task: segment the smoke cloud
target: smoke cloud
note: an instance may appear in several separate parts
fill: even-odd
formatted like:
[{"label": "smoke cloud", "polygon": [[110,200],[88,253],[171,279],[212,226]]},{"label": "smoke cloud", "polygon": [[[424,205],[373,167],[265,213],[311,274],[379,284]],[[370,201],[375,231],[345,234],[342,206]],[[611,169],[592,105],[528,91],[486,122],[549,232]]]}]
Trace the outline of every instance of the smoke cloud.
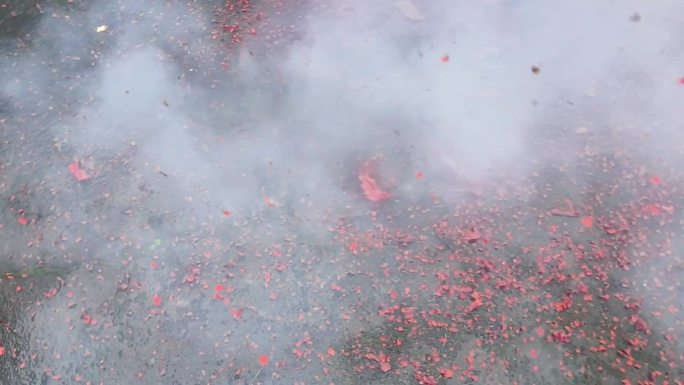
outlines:
[{"label": "smoke cloud", "polygon": [[[236,352],[241,344],[272,345],[274,354],[288,354],[296,340],[289,322],[305,313],[311,325],[330,324],[331,333],[316,337],[321,346],[333,345],[343,331],[378,327],[376,302],[313,294],[306,287],[326,288],[343,276],[354,284],[364,265],[341,259],[330,245],[342,236],[336,231],[352,222],[362,232],[390,228],[395,218],[427,211],[429,202],[444,202],[440,209],[474,199],[500,205],[506,192],[551,206],[588,186],[606,183],[581,168],[587,156],[625,154],[643,169],[627,170],[635,179],[659,170],[664,176],[677,174],[684,148],[679,113],[684,97],[682,2],[674,1],[537,1],[385,0],[252,2],[264,14],[242,27],[240,44],[231,43],[226,7],[219,1],[180,1],[0,2],[23,17],[20,22],[0,12],[0,190],[11,205],[2,220],[15,226],[17,216],[30,216],[35,231],[13,230],[0,233],[0,252],[12,266],[59,265],[75,270],[63,287],[87,299],[75,306],[69,298],[55,298],[56,307],[94,314],[129,337],[144,326],[151,293],[165,292],[164,303],[190,293],[194,268],[201,272],[206,288],[232,281],[240,309],[262,309],[254,323],[225,333],[226,313],[211,313],[210,302],[181,300],[174,316],[192,321],[166,324],[161,338],[176,343],[165,352],[146,340],[136,347],[140,355],[160,357],[187,370],[187,380],[208,368],[203,363],[182,361],[173,350],[187,347],[244,365]],[[268,307],[278,291],[262,284],[266,257],[281,253],[304,266],[317,266],[316,270],[292,269],[282,273],[291,285],[277,295],[288,298],[279,310]],[[91,343],[87,333],[52,337],[49,325],[67,316],[46,308],[38,311],[35,345],[63,348]],[[372,202],[365,198],[357,174],[369,163],[380,187],[392,194],[386,202]],[[148,291],[130,300],[131,320],[121,321],[106,308],[138,282]],[[353,307],[369,317],[345,330],[337,313],[319,310],[326,307]],[[87,181],[76,183],[66,167],[74,161],[89,175]],[[118,333],[100,336],[113,349],[126,349]],[[120,362],[136,367],[135,354]],[[122,381],[133,381],[134,373],[120,374]],[[148,267],[152,257],[164,272]],[[396,256],[379,255],[389,265]],[[72,371],[66,364],[53,370]],[[546,196],[552,188],[563,192]],[[432,229],[421,223],[413,228]]]}]

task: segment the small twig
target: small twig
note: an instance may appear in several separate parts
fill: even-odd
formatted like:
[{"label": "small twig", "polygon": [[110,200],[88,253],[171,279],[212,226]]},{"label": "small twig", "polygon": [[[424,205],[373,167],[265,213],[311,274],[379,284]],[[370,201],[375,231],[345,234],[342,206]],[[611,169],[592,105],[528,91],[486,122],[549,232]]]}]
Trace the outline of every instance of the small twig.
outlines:
[{"label": "small twig", "polygon": [[259,370],[254,377],[248,384],[248,385],[252,385],[254,382],[258,377],[262,371],[264,367],[265,366],[261,366]]}]

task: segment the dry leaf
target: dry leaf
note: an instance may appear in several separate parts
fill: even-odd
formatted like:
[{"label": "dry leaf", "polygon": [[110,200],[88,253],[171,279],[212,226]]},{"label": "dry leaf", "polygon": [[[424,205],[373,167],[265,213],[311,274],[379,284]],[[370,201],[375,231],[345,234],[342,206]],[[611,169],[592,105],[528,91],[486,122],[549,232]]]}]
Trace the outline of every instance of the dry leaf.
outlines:
[{"label": "dry leaf", "polygon": [[397,2],[396,0],[395,5],[400,12],[401,12],[403,16],[410,20],[415,21],[421,21],[426,20],[424,16],[416,6],[409,0],[402,0]]}]

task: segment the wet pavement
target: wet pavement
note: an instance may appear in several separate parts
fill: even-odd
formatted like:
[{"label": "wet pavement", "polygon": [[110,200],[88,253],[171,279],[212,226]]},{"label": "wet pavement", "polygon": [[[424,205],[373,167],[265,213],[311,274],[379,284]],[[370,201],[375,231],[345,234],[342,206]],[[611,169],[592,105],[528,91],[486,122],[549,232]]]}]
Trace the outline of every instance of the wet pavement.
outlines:
[{"label": "wet pavement", "polygon": [[0,1],[0,335],[0,385],[8,384],[540,384],[684,385],[682,215],[684,197],[679,107],[684,100],[680,3],[512,2],[391,1],[334,3],[311,1]]}]

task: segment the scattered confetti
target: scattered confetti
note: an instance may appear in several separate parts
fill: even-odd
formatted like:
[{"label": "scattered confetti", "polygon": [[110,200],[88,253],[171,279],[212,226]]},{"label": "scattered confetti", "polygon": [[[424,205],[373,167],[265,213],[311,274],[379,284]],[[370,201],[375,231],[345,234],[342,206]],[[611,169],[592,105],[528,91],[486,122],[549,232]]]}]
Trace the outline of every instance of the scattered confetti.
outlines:
[{"label": "scattered confetti", "polygon": [[162,300],[160,296],[156,294],[152,297],[152,303],[153,305],[158,307],[161,306]]},{"label": "scattered confetti", "polygon": [[68,169],[75,179],[79,182],[89,179],[90,177],[85,171],[81,169],[78,161],[74,161],[68,165]]},{"label": "scattered confetti", "polygon": [[[67,95],[53,95],[28,76],[12,87],[26,87],[38,104],[10,102],[0,124],[8,133],[2,153],[2,186],[8,270],[0,273],[8,298],[1,321],[0,352],[6,370],[24,369],[23,375],[68,383],[98,382],[86,368],[99,368],[117,376],[117,354],[130,366],[119,371],[151,383],[171,379],[210,383],[226,380],[250,385],[285,382],[298,373],[309,383],[411,383],[429,385],[472,383],[604,383],[681,385],[681,295],[680,291],[683,187],[677,163],[660,154],[652,157],[630,137],[629,128],[609,126],[619,120],[572,112],[587,101],[566,88],[564,97],[538,101],[548,114],[523,157],[489,171],[477,194],[471,194],[455,169],[468,167],[458,157],[483,157],[465,141],[452,169],[441,168],[440,154],[424,144],[435,140],[428,124],[444,119],[405,119],[399,107],[360,120],[369,134],[341,153],[326,153],[310,173],[305,162],[321,155],[315,134],[297,143],[299,129],[280,131],[280,107],[274,115],[249,90],[266,95],[273,84],[286,95],[273,100],[291,108],[290,60],[284,71],[270,71],[272,59],[301,44],[307,18],[295,14],[296,2],[225,0],[208,12],[200,2],[166,2],[154,12],[134,12],[135,29],[115,12],[88,16],[89,20],[108,20],[96,32],[135,32],[150,26],[154,33],[109,44],[106,33],[66,51],[65,61],[50,78],[75,90]],[[149,66],[133,60],[124,72],[118,65],[148,48],[158,68],[173,87],[151,89],[151,105],[170,122],[181,116],[182,136],[163,135],[162,145],[144,137],[159,121],[154,117],[128,130],[125,103],[136,103],[149,84],[133,84]],[[425,30],[418,22],[438,16],[425,1],[393,0],[382,13],[393,24]],[[475,69],[473,101],[490,110],[507,97],[497,91],[495,72]],[[125,143],[111,152],[105,136],[87,146],[81,132],[97,125],[121,126],[139,144]],[[506,46],[484,44],[456,62],[439,69],[459,77],[460,63],[506,56]],[[39,23],[39,31],[79,21],[69,16],[83,8],[66,1],[49,7],[56,23]],[[428,51],[428,69],[451,61],[447,51],[460,41],[417,44]],[[101,104],[98,78],[75,77],[91,65],[116,75]],[[26,32],[15,45],[41,61],[41,36]],[[418,99],[452,89],[417,80]],[[314,103],[308,109],[313,119],[296,110],[281,124],[319,121]],[[13,334],[25,326],[37,328],[28,346],[18,346]],[[59,139],[26,128],[27,123],[54,119],[48,131]],[[376,159],[352,164],[361,151],[383,151],[385,164]],[[446,98],[462,114],[480,114],[484,109]],[[364,103],[368,95],[351,80],[343,90]],[[292,142],[316,150],[291,159],[286,152]],[[202,100],[231,121],[213,125]],[[75,161],[63,170],[73,153],[86,154],[99,168]],[[7,55],[6,75],[29,59]],[[229,80],[243,68],[258,70],[241,84]],[[329,9],[335,14],[353,14],[364,9],[343,4]],[[216,99],[191,100],[209,84]],[[248,89],[247,99],[233,100],[233,86]],[[611,93],[597,91],[593,97],[600,108]],[[628,29],[646,31],[653,22],[633,26],[622,13]],[[193,32],[212,34],[209,39],[184,34],[185,24]],[[50,271],[51,264],[64,264],[75,271]],[[120,100],[108,113],[100,114],[101,105]],[[603,147],[602,139],[620,134],[623,138]],[[151,353],[150,360],[135,362],[136,352]],[[232,119],[232,105],[239,105],[243,118]],[[542,61],[529,67],[533,76],[540,75]],[[181,379],[177,363],[192,369]],[[193,13],[214,25],[193,23]],[[148,170],[160,162],[168,170]],[[554,116],[556,105],[569,113]],[[172,146],[188,139],[189,148]],[[500,152],[495,140],[485,146]],[[263,164],[273,154],[278,161]],[[434,130],[457,130],[449,125]]]},{"label": "scattered confetti", "polygon": [[231,314],[234,319],[238,320],[242,320],[243,315],[244,311],[244,308],[236,308],[231,310]]},{"label": "scattered confetti", "polygon": [[537,351],[537,350],[533,348],[531,349],[530,350],[529,354],[532,359],[536,359],[538,358]]},{"label": "scattered confetti", "polygon": [[361,188],[365,197],[369,200],[374,202],[378,202],[383,201],[390,198],[392,196],[389,192],[381,190],[376,181],[370,174],[373,168],[373,163],[370,161],[366,161],[362,166],[359,173],[358,177],[360,182]]}]

